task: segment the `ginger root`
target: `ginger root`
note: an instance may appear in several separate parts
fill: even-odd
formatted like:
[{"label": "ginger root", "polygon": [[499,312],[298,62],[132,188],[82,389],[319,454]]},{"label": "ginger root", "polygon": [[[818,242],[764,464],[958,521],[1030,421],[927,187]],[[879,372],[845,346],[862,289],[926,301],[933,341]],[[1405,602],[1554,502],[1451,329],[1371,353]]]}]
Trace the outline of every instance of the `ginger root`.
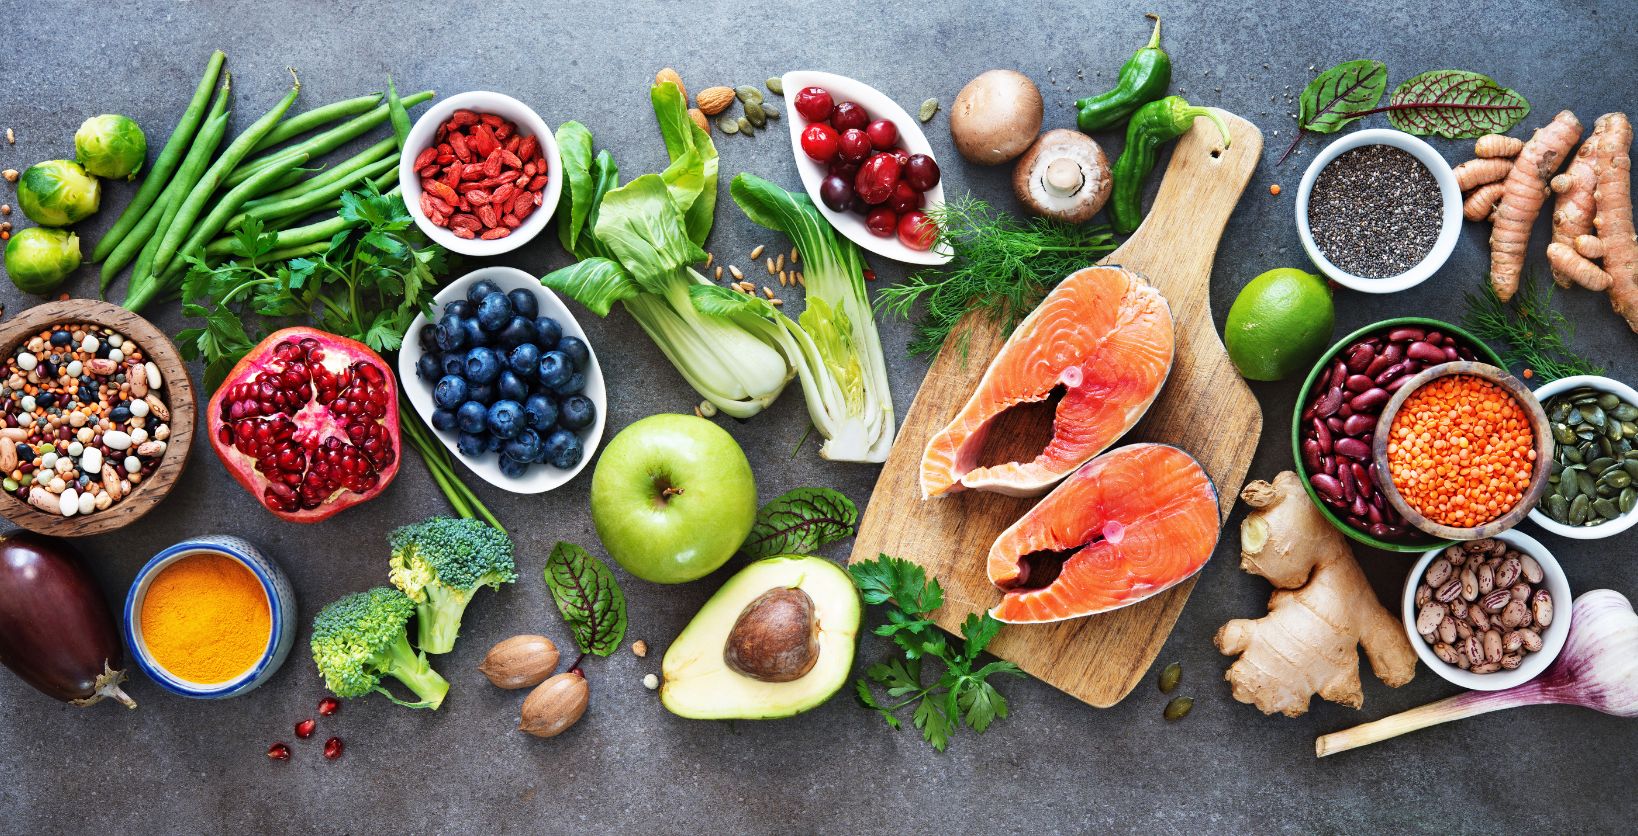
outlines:
[{"label": "ginger root", "polygon": [[1357,709],[1364,703],[1356,647],[1361,644],[1378,678],[1395,688],[1412,680],[1418,660],[1400,621],[1380,604],[1341,533],[1328,523],[1307,496],[1299,476],[1286,470],[1271,483],[1256,480],[1246,487],[1241,498],[1255,509],[1241,526],[1242,569],[1265,578],[1277,587],[1268,604],[1269,614],[1257,620],[1237,619],[1226,623],[1213,639],[1221,653],[1240,656],[1225,673],[1235,700],[1254,705],[1264,712],[1298,716],[1307,712],[1312,694]]},{"label": "ginger root", "polygon": [[1553,178],[1552,187],[1558,196],[1553,217],[1553,240],[1547,252],[1552,274],[1560,286],[1578,285],[1593,291],[1608,291],[1613,308],[1638,332],[1638,236],[1635,232],[1632,207],[1630,150],[1633,140],[1632,126],[1624,113],[1606,113],[1596,120],[1592,134],[1581,147],[1565,173]]},{"label": "ginger root", "polygon": [[1491,237],[1491,280],[1498,297],[1504,301],[1510,300],[1516,291],[1523,268],[1532,227],[1549,192],[1548,183],[1567,159],[1582,133],[1582,125],[1571,111],[1559,112],[1549,124],[1537,130],[1522,148],[1504,182],[1504,194],[1494,213]]}]

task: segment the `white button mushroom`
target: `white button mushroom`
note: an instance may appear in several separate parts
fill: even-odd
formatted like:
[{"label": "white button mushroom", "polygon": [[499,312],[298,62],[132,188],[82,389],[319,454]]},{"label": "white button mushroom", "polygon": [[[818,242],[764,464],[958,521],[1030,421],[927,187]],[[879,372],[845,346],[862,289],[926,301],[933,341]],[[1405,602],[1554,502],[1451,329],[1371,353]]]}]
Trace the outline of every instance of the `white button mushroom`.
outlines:
[{"label": "white button mushroom", "polygon": [[1112,191],[1112,176],[1106,155],[1092,137],[1075,130],[1055,129],[1042,135],[1019,162],[1014,172],[1014,191],[1019,200],[1035,214],[1058,219],[1070,223],[1084,223],[1103,207]]}]

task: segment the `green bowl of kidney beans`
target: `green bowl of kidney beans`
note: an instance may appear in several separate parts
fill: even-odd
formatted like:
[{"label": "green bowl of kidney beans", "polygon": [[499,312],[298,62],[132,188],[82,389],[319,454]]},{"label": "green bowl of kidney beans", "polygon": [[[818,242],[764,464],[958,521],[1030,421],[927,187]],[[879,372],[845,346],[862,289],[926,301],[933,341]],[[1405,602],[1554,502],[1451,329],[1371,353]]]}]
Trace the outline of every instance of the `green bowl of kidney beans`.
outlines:
[{"label": "green bowl of kidney beans", "polygon": [[1550,532],[1574,539],[1595,539],[1611,536],[1638,524],[1638,391],[1609,377],[1577,376],[1550,382],[1534,392],[1547,414],[1555,442],[1555,454],[1549,465],[1549,488],[1529,518]]},{"label": "green bowl of kidney beans", "polygon": [[[1455,350],[1458,359],[1476,360],[1504,367],[1501,357],[1468,332],[1450,323],[1425,317],[1404,317],[1380,321],[1351,333],[1331,346],[1312,368],[1299,394],[1293,414],[1292,441],[1295,467],[1312,501],[1331,524],[1354,540],[1381,550],[1417,554],[1448,544],[1397,520],[1373,482],[1369,450],[1374,424],[1392,391],[1422,368],[1448,360],[1432,356],[1431,348]],[[1356,503],[1361,484],[1366,485],[1364,499]],[[1339,486],[1349,492],[1344,496],[1336,494]],[[1365,471],[1363,483],[1355,474]]]}]

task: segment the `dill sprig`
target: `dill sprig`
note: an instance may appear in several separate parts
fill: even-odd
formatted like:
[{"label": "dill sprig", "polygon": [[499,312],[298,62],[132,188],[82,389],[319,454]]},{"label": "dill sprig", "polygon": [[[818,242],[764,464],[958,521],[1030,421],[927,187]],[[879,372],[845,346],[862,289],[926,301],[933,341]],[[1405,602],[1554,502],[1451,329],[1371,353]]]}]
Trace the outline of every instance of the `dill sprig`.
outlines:
[{"label": "dill sprig", "polygon": [[[908,319],[917,300],[924,300],[924,310],[908,350],[915,355],[935,354],[969,312],[977,311],[1009,333],[1064,277],[1091,264],[1115,248],[1116,240],[1107,227],[1085,227],[1039,217],[1021,219],[998,210],[971,195],[935,208],[929,213],[940,228],[940,242],[955,254],[949,264],[917,272],[898,285],[882,289],[877,302],[879,309]],[[964,328],[958,336],[964,351],[968,333]]]},{"label": "dill sprig", "polygon": [[1574,354],[1566,344],[1574,337],[1574,324],[1551,306],[1552,283],[1537,283],[1531,275],[1523,277],[1512,302],[1503,302],[1497,295],[1491,283],[1486,280],[1479,292],[1466,294],[1467,312],[1462,322],[1474,335],[1498,348],[1506,364],[1512,369],[1527,370],[1540,383],[1577,375],[1600,375],[1603,369]]}]

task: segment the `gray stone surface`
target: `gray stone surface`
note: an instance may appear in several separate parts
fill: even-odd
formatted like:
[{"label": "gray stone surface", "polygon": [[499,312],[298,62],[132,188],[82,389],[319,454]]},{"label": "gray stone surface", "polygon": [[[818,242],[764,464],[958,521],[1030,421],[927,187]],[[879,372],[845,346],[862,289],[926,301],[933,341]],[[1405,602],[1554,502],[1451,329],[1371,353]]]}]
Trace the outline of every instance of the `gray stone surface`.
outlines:
[{"label": "gray stone surface", "polygon": [[[892,732],[844,696],[797,720],[701,724],[669,716],[639,680],[659,668],[660,652],[729,570],[696,584],[667,588],[627,579],[631,632],[655,651],[588,662],[593,706],[576,729],[546,742],[513,731],[522,694],[492,689],[473,668],[492,641],[537,630],[569,644],[538,573],[555,539],[596,545],[585,502],[589,474],[548,496],[520,497],[478,487],[518,538],[524,580],[473,605],[458,651],[437,661],[454,686],[441,713],[409,712],[376,698],[350,702],[284,764],[263,757],[324,694],[300,639],[286,667],[258,692],[225,703],[180,700],[136,675],[137,711],[68,708],[0,675],[0,830],[16,832],[788,832],[1369,832],[1618,831],[1632,828],[1638,725],[1585,710],[1553,706],[1487,716],[1326,760],[1313,759],[1313,737],[1454,693],[1428,670],[1396,692],[1368,678],[1362,712],[1317,702],[1305,718],[1266,717],[1230,699],[1210,636],[1225,619],[1262,613],[1269,587],[1237,569],[1232,523],[1159,660],[1182,662],[1194,714],[1169,726],[1150,678],[1117,708],[1095,711],[1033,680],[1003,682],[1013,714],[983,737],[964,734],[941,756],[908,731]],[[162,142],[211,48],[228,51],[240,127],[287,89],[286,64],[301,70],[307,107],[380,87],[389,69],[405,89],[500,89],[530,102],[551,123],[580,118],[629,174],[658,170],[664,155],[643,95],[656,68],[675,65],[691,85],[756,81],[798,66],[840,71],[872,83],[911,109],[929,95],[948,103],[971,75],[994,66],[1022,68],[1047,94],[1049,126],[1071,126],[1073,98],[1103,88],[1148,30],[1137,9],[1106,2],[741,4],[719,0],[658,4],[129,2],[116,5],[7,0],[7,76],[0,125],[16,130],[16,146],[0,145],[0,168],[71,154],[74,127],[95,112],[126,112]],[[1394,81],[1447,65],[1488,71],[1532,100],[1531,128],[1565,107],[1590,117],[1631,105],[1638,63],[1630,6],[1614,2],[1471,5],[1274,2],[1238,7],[1161,3],[1179,93],[1247,116],[1266,132],[1266,157],[1225,236],[1213,281],[1219,323],[1239,286],[1268,267],[1305,265],[1290,215],[1300,171],[1323,143],[1312,139],[1283,167],[1273,163],[1291,136],[1295,97],[1315,69],[1356,57],[1383,57]],[[172,498],[140,525],[82,543],[110,599],[118,601],[145,558],[185,536],[217,531],[247,536],[284,564],[301,598],[304,622],[321,603],[384,579],[387,529],[447,509],[414,460],[379,501],[313,528],[282,524],[258,507],[201,447]],[[795,391],[761,417],[728,426],[752,456],[764,500],[799,484],[835,485],[865,504],[877,469],[819,461],[811,443],[794,455],[806,418]],[[581,317],[610,369],[610,432],[653,412],[690,410],[695,397],[626,316]],[[1338,334],[1394,314],[1458,315],[1461,295],[1483,280],[1485,229],[1468,227],[1449,266],[1418,290],[1384,298],[1338,292]],[[1638,594],[1638,531],[1588,545],[1546,537],[1579,591],[1603,586]],[[1638,375],[1634,338],[1598,298],[1575,292],[1557,302],[1580,324],[1577,347],[1631,383]],[[751,139],[719,136],[724,176],[744,170],[796,185],[783,130]],[[1252,475],[1266,478],[1289,464],[1288,428],[1295,383],[1258,385],[1266,431]],[[929,131],[953,194],[969,190],[1008,206],[1007,169],[975,169],[954,157],[942,112]],[[901,417],[927,365],[904,354],[907,325],[882,323]],[[725,199],[711,246],[725,260],[778,237],[753,227]],[[1407,558],[1361,552],[1380,594],[1395,595]],[[566,260],[544,237],[500,262],[540,273]],[[110,183],[103,213],[81,231],[92,242],[135,189]],[[322,760],[319,741],[337,733],[349,744],[339,763]],[[0,283],[0,298],[13,313],[35,301]],[[94,272],[85,269],[67,289],[93,295]],[[167,329],[184,325],[173,306],[155,312]],[[875,258],[882,282],[900,279],[901,269]],[[1465,157],[1464,143],[1435,142],[1453,161]],[[861,660],[881,659],[883,643],[865,640]]]}]

